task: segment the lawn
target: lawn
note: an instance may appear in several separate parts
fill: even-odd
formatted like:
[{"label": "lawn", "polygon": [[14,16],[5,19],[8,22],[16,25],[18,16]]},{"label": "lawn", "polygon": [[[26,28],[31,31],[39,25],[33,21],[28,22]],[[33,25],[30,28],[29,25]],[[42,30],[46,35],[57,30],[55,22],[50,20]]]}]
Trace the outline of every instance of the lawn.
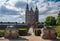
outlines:
[{"label": "lawn", "polygon": [[57,36],[60,37],[60,26],[53,26],[57,33]]}]

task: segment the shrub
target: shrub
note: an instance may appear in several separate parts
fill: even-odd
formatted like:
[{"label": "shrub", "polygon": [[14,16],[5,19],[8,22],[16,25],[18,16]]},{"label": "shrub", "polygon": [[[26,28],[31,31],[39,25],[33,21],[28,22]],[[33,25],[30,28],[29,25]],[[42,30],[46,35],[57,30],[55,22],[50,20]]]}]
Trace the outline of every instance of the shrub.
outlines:
[{"label": "shrub", "polygon": [[24,36],[27,35],[27,30],[19,30],[19,34],[20,36]]},{"label": "shrub", "polygon": [[4,35],[4,31],[2,30],[0,30],[0,37],[3,37]]},{"label": "shrub", "polygon": [[20,36],[24,36],[27,35],[28,31],[28,29],[26,28],[19,28],[19,34]]},{"label": "shrub", "polygon": [[58,37],[60,37],[60,26],[54,26],[52,27],[56,30],[57,36]]},{"label": "shrub", "polygon": [[42,31],[38,28],[39,29],[34,29],[34,33],[36,36],[40,36],[41,32]]}]

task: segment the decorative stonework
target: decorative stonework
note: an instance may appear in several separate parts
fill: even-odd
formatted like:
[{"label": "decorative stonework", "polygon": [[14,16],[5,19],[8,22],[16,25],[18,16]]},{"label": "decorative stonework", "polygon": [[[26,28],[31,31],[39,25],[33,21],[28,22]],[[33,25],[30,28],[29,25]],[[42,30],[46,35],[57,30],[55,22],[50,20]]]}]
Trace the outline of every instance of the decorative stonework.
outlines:
[{"label": "decorative stonework", "polygon": [[41,32],[41,37],[44,39],[56,39],[57,35],[56,37],[56,33],[55,29],[50,28],[52,29],[42,28],[41,30],[42,34]]}]

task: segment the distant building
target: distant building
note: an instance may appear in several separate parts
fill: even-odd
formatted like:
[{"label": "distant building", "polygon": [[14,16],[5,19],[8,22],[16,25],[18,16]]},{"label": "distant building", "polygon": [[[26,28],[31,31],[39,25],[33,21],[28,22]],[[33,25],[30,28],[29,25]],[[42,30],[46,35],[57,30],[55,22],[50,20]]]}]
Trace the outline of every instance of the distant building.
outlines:
[{"label": "distant building", "polygon": [[37,21],[38,23],[38,17],[39,19],[38,14],[39,16],[39,11],[37,7],[37,5],[35,11],[34,11],[32,7],[31,7],[30,11],[29,8],[28,3],[26,7],[25,19],[26,24],[30,25],[34,25]]}]

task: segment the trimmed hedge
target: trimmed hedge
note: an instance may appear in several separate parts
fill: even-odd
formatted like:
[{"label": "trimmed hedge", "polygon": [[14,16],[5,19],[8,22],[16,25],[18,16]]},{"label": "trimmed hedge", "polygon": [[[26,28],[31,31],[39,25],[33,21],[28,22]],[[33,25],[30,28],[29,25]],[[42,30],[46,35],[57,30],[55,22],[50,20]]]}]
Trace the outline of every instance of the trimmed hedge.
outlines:
[{"label": "trimmed hedge", "polygon": [[20,36],[24,36],[27,35],[27,30],[19,30],[19,34]]},{"label": "trimmed hedge", "polygon": [[41,32],[42,31],[38,28],[36,28],[34,29],[34,33],[36,36],[40,36]]},{"label": "trimmed hedge", "polygon": [[19,28],[19,35],[22,36],[26,36],[28,33],[28,29],[26,28]]},{"label": "trimmed hedge", "polygon": [[0,30],[0,37],[3,37],[4,35],[4,30]]}]

